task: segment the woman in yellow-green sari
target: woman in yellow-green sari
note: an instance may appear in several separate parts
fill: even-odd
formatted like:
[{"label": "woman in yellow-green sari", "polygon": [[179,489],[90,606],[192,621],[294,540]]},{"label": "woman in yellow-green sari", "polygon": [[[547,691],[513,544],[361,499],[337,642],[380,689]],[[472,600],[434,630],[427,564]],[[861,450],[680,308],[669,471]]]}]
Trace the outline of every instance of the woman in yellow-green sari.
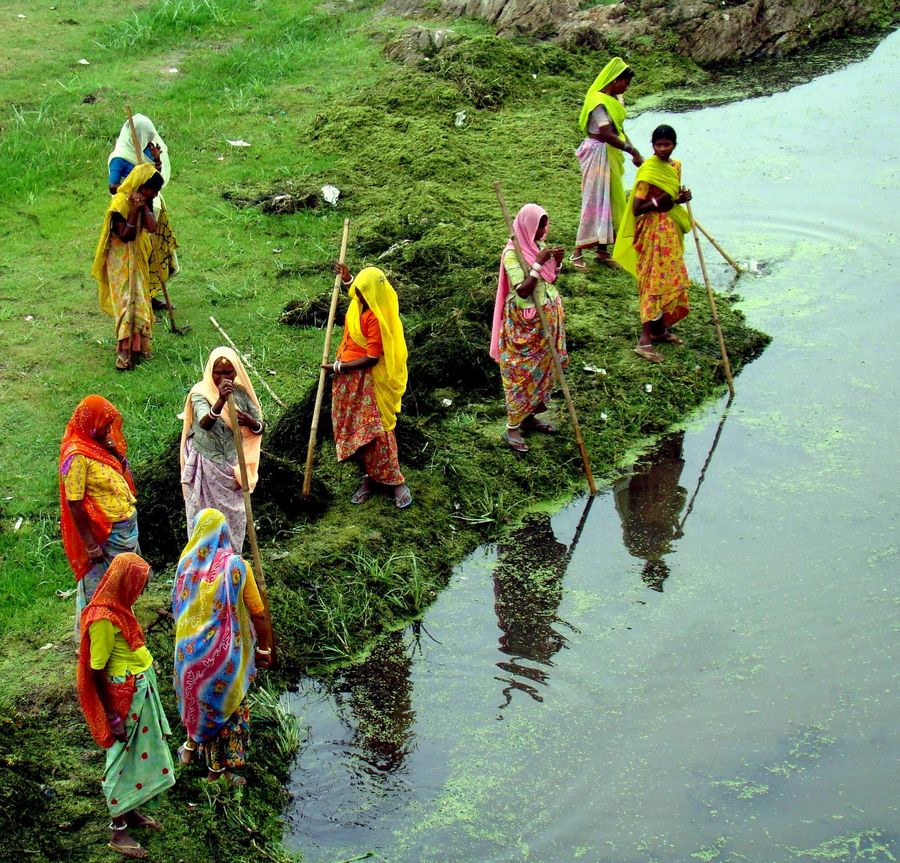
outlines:
[{"label": "woman in yellow-green sari", "polygon": [[585,137],[576,154],[580,162],[582,177],[582,208],[575,248],[570,260],[577,270],[587,269],[582,250],[594,248],[597,261],[608,262],[610,258],[606,245],[614,243],[616,230],[625,212],[625,198],[623,185],[624,153],[628,153],[637,167],[643,162],[642,156],[630,142],[624,132],[625,106],[620,100],[635,74],[620,57],[615,57],[607,64],[588,90],[579,119],[579,125]]},{"label": "woman in yellow-green sari", "polygon": [[691,191],[681,186],[681,163],[671,157],[677,142],[675,129],[663,124],[654,130],[651,138],[654,154],[640,166],[625,216],[622,221],[613,254],[614,260],[638,280],[642,332],[635,352],[648,361],[661,362],[663,358],[654,345],[658,343],[682,344],[682,340],[668,329],[688,315],[689,310],[687,289],[689,279],[684,263],[684,234],[690,230],[690,220],[687,211],[681,204],[691,200]]},{"label": "woman in yellow-green sari", "polygon": [[[145,163],[135,167],[111,198],[104,220],[95,253],[92,274],[98,281],[98,297],[101,310],[115,319],[117,344],[116,369],[123,370],[132,369],[136,355],[150,358],[152,351],[152,330],[154,317],[151,309],[149,260],[151,249],[150,235],[156,231],[157,224],[151,204],[163,185],[163,178],[153,165]],[[133,325],[131,319],[131,292],[130,277],[132,273],[135,279]]]},{"label": "woman in yellow-green sari", "polygon": [[412,496],[400,469],[395,431],[396,419],[407,384],[407,352],[397,295],[383,271],[374,267],[363,268],[354,279],[344,264],[336,263],[333,268],[348,289],[350,304],[345,318],[344,333],[335,362],[321,366],[334,373],[332,395],[332,421],[338,460],[342,461],[354,458],[361,462],[365,473],[361,485],[350,499],[353,504],[365,503],[379,484],[391,489],[396,507],[402,509],[412,504]]}]

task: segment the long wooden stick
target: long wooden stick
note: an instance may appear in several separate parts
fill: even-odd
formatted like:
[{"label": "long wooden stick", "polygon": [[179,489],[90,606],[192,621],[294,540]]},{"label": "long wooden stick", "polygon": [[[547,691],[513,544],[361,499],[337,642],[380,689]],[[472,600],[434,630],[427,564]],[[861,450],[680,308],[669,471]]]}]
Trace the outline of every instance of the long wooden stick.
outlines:
[{"label": "long wooden stick", "polygon": [[[597,491],[587,451],[574,405],[567,383],[559,355],[542,306],[533,292],[531,297],[539,316],[544,334],[550,349],[558,381],[568,409],[577,445],[578,444],[591,496]],[[514,230],[513,221],[508,210],[499,181],[495,181],[493,186],[521,267],[527,276],[529,267],[526,261]]]},{"label": "long wooden stick", "polygon": [[210,316],[209,320],[218,332],[239,355],[246,367],[253,371],[269,394],[280,407],[286,407],[285,403],[278,397],[258,370],[254,366],[247,356],[239,350],[237,346],[219,324],[214,317]]},{"label": "long wooden stick", "polygon": [[736,262],[722,247],[709,232],[705,229],[703,225],[696,221],[693,222],[699,230],[710,242],[713,246],[722,256],[739,274],[746,270]]},{"label": "long wooden stick", "polygon": [[[302,491],[303,497],[308,497],[310,493],[314,456],[317,439],[317,433],[327,373],[325,368],[320,368],[320,374],[311,425]],[[337,274],[335,278],[325,336],[322,364],[327,363],[330,355],[332,333],[341,284],[341,275]],[[348,241],[350,220],[345,218],[343,225],[343,231],[339,259],[339,264],[344,264]]]},{"label": "long wooden stick", "polygon": [[698,226],[693,217],[689,200],[686,205],[691,225],[702,273],[704,279],[721,354],[728,388],[731,395],[735,393],[731,367],[725,343],[713,293],[707,272],[699,238]]},{"label": "long wooden stick", "polygon": [[247,533],[250,543],[255,577],[271,631],[271,619],[265,581],[253,518],[245,455],[243,445],[243,440],[233,396],[229,394],[227,403],[234,441],[238,457],[243,499],[247,523]]}]

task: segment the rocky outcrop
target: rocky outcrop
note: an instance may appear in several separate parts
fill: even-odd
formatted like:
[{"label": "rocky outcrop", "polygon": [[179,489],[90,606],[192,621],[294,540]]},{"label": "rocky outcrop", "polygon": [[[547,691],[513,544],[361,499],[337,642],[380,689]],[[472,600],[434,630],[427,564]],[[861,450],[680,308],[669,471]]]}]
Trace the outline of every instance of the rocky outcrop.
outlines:
[{"label": "rocky outcrop", "polygon": [[[884,27],[897,20],[898,6],[896,0],[710,0],[630,0],[583,9],[577,0],[439,0],[439,13],[451,16],[477,16],[494,24],[499,35],[530,35],[554,40],[566,45],[583,45],[600,48],[645,49],[653,45],[677,51],[703,67],[757,58],[786,55],[829,37]],[[434,0],[388,0],[388,9],[395,14],[421,14],[435,8]]]}]

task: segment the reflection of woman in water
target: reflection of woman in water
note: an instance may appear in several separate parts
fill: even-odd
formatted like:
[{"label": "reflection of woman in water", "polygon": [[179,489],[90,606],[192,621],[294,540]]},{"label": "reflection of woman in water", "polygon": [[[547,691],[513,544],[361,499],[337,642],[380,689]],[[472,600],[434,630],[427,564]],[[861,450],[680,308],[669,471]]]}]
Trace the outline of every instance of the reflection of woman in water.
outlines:
[{"label": "reflection of woman in water", "polygon": [[622,521],[623,539],[626,548],[632,556],[646,560],[642,573],[642,579],[649,588],[661,592],[670,571],[663,556],[672,552],[672,541],[681,537],[680,517],[688,493],[679,483],[684,463],[682,456],[684,433],[680,432],[667,438],[648,458],[637,465],[634,473],[615,486],[615,505]]},{"label": "reflection of woman in water", "polygon": [[498,667],[511,676],[496,678],[506,685],[503,691],[506,700],[500,709],[510,705],[513,689],[522,690],[539,702],[544,699],[534,684],[546,685],[548,673],[544,668],[523,664],[521,660],[529,660],[541,666],[551,667],[553,656],[566,645],[568,639],[553,625],[561,622],[557,615],[562,596],[562,581],[570,559],[569,547],[555,539],[549,514],[537,514],[528,518],[523,527],[498,546],[498,561],[494,571],[495,610],[500,631],[499,650],[512,659],[496,663]]},{"label": "reflection of woman in water", "polygon": [[343,700],[341,693],[347,693],[347,701],[355,719],[354,745],[365,754],[368,763],[382,773],[392,773],[404,765],[412,744],[411,728],[415,715],[412,705],[411,656],[406,647],[402,632],[396,631],[388,634],[378,641],[366,661],[347,670],[344,675],[340,693],[335,693],[339,701]]}]

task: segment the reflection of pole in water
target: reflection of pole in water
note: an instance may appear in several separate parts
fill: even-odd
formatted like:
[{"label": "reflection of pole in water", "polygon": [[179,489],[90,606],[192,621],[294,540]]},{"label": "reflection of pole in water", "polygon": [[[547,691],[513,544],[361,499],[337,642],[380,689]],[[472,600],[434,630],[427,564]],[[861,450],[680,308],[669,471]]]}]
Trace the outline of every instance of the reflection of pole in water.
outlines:
[{"label": "reflection of pole in water", "polygon": [[638,465],[632,475],[616,484],[614,491],[615,505],[621,519],[624,545],[631,555],[645,561],[642,572],[642,579],[649,588],[662,592],[663,584],[670,572],[664,557],[672,551],[672,542],[681,536],[679,517],[688,493],[679,483],[684,464],[682,456],[684,433],[680,432],[665,439],[652,454]]},{"label": "reflection of pole in water", "polygon": [[689,502],[684,515],[679,526],[679,530],[683,530],[684,525],[693,508],[694,504],[708,468],[720,438],[726,421],[729,414],[729,410],[734,398],[734,395],[729,395],[721,418],[709,452],[700,472],[695,490]]}]

